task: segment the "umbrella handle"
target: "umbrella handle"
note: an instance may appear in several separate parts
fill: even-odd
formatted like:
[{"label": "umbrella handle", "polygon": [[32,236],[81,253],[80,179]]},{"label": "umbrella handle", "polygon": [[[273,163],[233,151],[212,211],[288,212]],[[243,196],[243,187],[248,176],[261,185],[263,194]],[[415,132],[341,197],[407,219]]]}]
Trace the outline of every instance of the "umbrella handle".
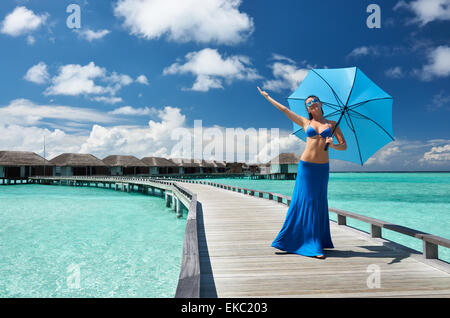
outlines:
[{"label": "umbrella handle", "polygon": [[[342,112],[339,119],[334,128],[331,134],[331,138],[332,137],[334,133],[342,118],[344,114],[344,112]],[[328,149],[330,144],[328,143],[327,143],[324,148],[325,151],[329,150]]]}]

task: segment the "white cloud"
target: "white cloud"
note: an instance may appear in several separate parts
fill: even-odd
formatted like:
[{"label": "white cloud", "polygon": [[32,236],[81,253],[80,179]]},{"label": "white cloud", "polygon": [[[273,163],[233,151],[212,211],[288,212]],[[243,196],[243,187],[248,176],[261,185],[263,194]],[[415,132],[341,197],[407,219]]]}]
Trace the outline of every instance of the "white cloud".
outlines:
[{"label": "white cloud", "polygon": [[[162,109],[151,108],[150,113],[155,114],[158,119],[150,120],[147,126],[103,126],[100,121],[106,123],[117,118],[110,114],[104,114],[88,109],[82,110],[68,106],[57,107],[45,105],[38,105],[26,100],[15,100],[10,105],[25,106],[12,112],[0,107],[0,118],[6,120],[0,120],[0,148],[4,149],[42,152],[43,136],[46,136],[47,157],[53,157],[64,152],[75,152],[90,153],[101,158],[114,153],[124,153],[142,157],[147,156],[180,157],[184,155],[178,146],[180,139],[172,139],[172,132],[182,129],[183,136],[194,140],[194,128],[186,126],[186,116],[182,114],[180,108],[167,106]],[[388,144],[372,156],[363,166],[338,160],[330,159],[330,170],[335,171],[387,171],[403,170],[407,171],[434,170],[450,170],[450,139],[436,139],[424,141],[410,140],[400,138]],[[279,152],[292,152],[301,154],[305,148],[304,142],[287,131],[279,130],[279,136],[270,136],[268,129],[267,133],[247,134],[248,138],[246,147],[238,140],[236,153],[243,156],[247,162],[266,162],[273,158],[273,149],[279,148]],[[213,158],[220,160],[230,157],[234,158],[235,149],[230,147],[225,141],[227,127],[212,126],[214,127],[203,127],[203,148],[212,141],[211,135],[206,134],[206,130],[213,129],[220,132],[224,148],[223,157],[217,148]],[[58,128],[57,123],[52,126],[53,130],[35,126],[47,119],[63,119],[65,127]],[[258,151],[250,153],[251,145],[259,145]],[[85,123],[99,122],[93,124],[91,129],[86,129]],[[210,159],[211,153],[204,153],[205,158]]]},{"label": "white cloud", "polygon": [[432,96],[431,103],[427,105],[426,109],[429,111],[450,111],[450,95],[446,94],[444,90],[441,90],[440,92]]},{"label": "white cloud", "polygon": [[393,144],[390,145],[385,147],[384,147],[377,152],[375,157],[373,156],[367,160],[365,164],[367,165],[382,164],[389,164],[390,160],[392,157],[401,153],[400,147]]},{"label": "white cloud", "polygon": [[148,85],[149,83],[147,77],[145,75],[141,75],[137,77],[136,82],[141,84]]},{"label": "white cloud", "polygon": [[24,77],[25,80],[35,83],[39,84],[43,84],[47,82],[49,79],[49,74],[47,70],[47,65],[43,62],[39,62],[39,63],[33,66],[29,69]]},{"label": "white cloud", "polygon": [[428,64],[424,65],[421,70],[414,70],[414,73],[419,76],[420,79],[427,81],[434,79],[436,77],[446,77],[450,75],[450,46],[439,46],[429,51],[428,56]]},{"label": "white cloud", "polygon": [[450,162],[448,159],[448,147],[450,140],[444,139],[436,139],[424,141],[414,140],[410,140],[402,138],[396,139],[379,150],[370,158],[366,162],[363,167],[357,167],[356,164],[335,160],[335,167],[340,170],[375,171],[393,171],[398,170],[413,171],[450,169]]},{"label": "white cloud", "polygon": [[353,49],[349,55],[350,56],[357,56],[355,57],[361,56],[365,56],[371,54],[377,54],[377,51],[375,47],[372,47],[362,46],[354,49]]},{"label": "white cloud", "polygon": [[109,112],[109,114],[116,115],[148,115],[156,113],[157,111],[153,108],[146,107],[142,108],[134,108],[131,106],[124,106],[113,110]]},{"label": "white cloud", "polygon": [[400,78],[404,76],[404,73],[401,67],[399,66],[395,66],[395,67],[387,69],[385,72],[385,75],[392,78]]},{"label": "white cloud", "polygon": [[68,134],[60,129],[50,130],[46,128],[42,128],[33,126],[29,127],[18,124],[3,125],[0,121],[0,148],[5,150],[28,151],[35,152],[43,156],[44,135],[46,142],[46,159],[50,159],[62,153],[69,152],[78,152],[81,144],[85,142],[88,136],[73,134]]},{"label": "white cloud", "polygon": [[59,105],[39,105],[27,99],[15,99],[6,106],[0,108],[0,123],[5,124],[30,125],[38,125],[43,124],[45,119],[49,119],[53,120],[58,119],[67,122],[75,121],[76,122],[90,122],[111,123],[116,120],[114,117],[92,109],[74,107]]},{"label": "white cloud", "polygon": [[430,151],[426,152],[421,160],[421,161],[432,162],[450,162],[450,144],[447,144],[443,146],[432,147]]},{"label": "white cloud", "polygon": [[52,84],[45,92],[46,95],[69,95],[92,94],[102,94],[106,92],[106,88],[95,84],[93,79],[100,78],[104,78],[106,75],[106,69],[96,66],[93,62],[83,66],[76,64],[70,64],[59,67],[59,75],[52,77]]},{"label": "white cloud", "polygon": [[9,13],[2,22],[2,26],[0,32],[14,37],[29,33],[37,29],[42,25],[43,25],[48,17],[47,12],[41,15],[37,15],[32,11],[23,6],[19,6],[14,9],[13,12]]},{"label": "white cloud", "polygon": [[123,100],[119,97],[114,96],[122,87],[127,86],[134,82],[130,76],[125,74],[119,74],[115,72],[109,73],[105,68],[97,66],[93,61],[86,65],[70,64],[61,66],[57,75],[52,77],[51,84],[44,92],[45,95],[68,95],[72,96],[83,95],[110,95],[108,96],[98,96],[91,98],[92,100],[114,104]]},{"label": "white cloud", "polygon": [[412,1],[408,3],[402,0],[395,5],[393,9],[394,11],[400,8],[404,8],[411,11],[415,14],[415,17],[407,23],[417,23],[421,26],[425,25],[436,20],[450,20],[450,0],[418,0]]},{"label": "white cloud", "polygon": [[279,92],[286,90],[294,91],[298,86],[302,82],[306,76],[311,66],[308,66],[308,68],[304,68],[298,67],[292,59],[279,55],[274,54],[273,57],[276,61],[270,65],[275,79],[269,80],[264,81],[263,85],[263,89],[272,91]]},{"label": "white cloud", "polygon": [[175,107],[167,106],[160,110],[152,110],[151,113],[155,112],[160,121],[156,121],[150,120],[147,127],[132,127],[118,126],[109,128],[98,125],[94,125],[86,142],[81,145],[80,151],[86,153],[92,153],[102,157],[119,152],[133,154],[139,157],[143,157],[157,153],[164,156],[168,156],[167,149],[175,145],[177,140],[171,140],[171,134],[174,129],[185,127],[185,116],[181,114],[180,109]]},{"label": "white cloud", "polygon": [[27,39],[27,44],[32,45],[36,42],[35,38],[33,36],[29,35],[28,35],[26,39]]},{"label": "white cloud", "polygon": [[88,28],[86,28],[84,29],[79,30],[75,29],[74,31],[79,34],[80,37],[90,42],[103,38],[105,36],[110,33],[110,31],[106,29],[99,30],[95,31]]},{"label": "white cloud", "polygon": [[109,96],[98,96],[91,98],[91,100],[99,102],[103,102],[109,104],[115,104],[121,102],[123,102],[123,100],[121,97]]},{"label": "white cloud", "polygon": [[124,18],[124,27],[128,28],[131,34],[151,40],[159,38],[166,34],[170,41],[181,42],[195,41],[201,43],[234,44],[244,41],[253,31],[253,21],[248,15],[239,11],[241,0],[182,0],[119,0],[114,8],[115,17]]},{"label": "white cloud", "polygon": [[175,63],[163,70],[163,75],[174,74],[181,74],[190,73],[196,76],[196,80],[191,89],[199,91],[207,91],[212,88],[222,88],[222,82],[224,79],[228,85],[234,80],[254,80],[262,77],[258,74],[256,70],[250,67],[251,63],[249,58],[241,55],[237,55],[223,58],[215,49],[206,48],[200,51],[187,53],[185,57],[186,61],[185,64]]},{"label": "white cloud", "polygon": [[213,88],[223,88],[222,83],[222,82],[219,78],[215,78],[207,75],[198,75],[191,89],[195,91],[200,91],[205,92]]}]

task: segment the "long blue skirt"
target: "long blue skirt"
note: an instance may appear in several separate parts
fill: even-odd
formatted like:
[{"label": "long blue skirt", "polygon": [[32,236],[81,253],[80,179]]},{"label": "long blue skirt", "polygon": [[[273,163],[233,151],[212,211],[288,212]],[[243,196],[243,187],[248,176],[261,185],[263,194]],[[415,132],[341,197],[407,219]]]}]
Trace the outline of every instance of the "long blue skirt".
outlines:
[{"label": "long blue skirt", "polygon": [[290,253],[294,253],[306,256],[312,256],[323,255],[323,248],[333,248],[329,225],[329,221],[327,192],[329,176],[329,163],[313,163],[300,160],[297,169],[297,175],[293,193],[283,226],[279,233],[273,242],[271,246]]}]

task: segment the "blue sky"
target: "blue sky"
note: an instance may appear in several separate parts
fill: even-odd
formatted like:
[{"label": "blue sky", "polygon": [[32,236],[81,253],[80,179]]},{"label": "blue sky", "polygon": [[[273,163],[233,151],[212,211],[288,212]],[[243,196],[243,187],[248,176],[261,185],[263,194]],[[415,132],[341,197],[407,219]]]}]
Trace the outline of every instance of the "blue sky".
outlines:
[{"label": "blue sky", "polygon": [[[394,98],[393,123],[395,141],[380,149],[364,166],[333,160],[331,170],[377,171],[382,170],[450,170],[450,131],[448,123],[450,110],[450,0],[380,1],[351,1],[344,5],[339,1],[310,1],[288,0],[279,1],[173,0],[69,1],[5,0],[0,7],[0,81],[2,88],[0,98],[0,149],[33,151],[42,154],[42,143],[45,135],[49,159],[63,152],[88,152],[102,158],[110,154],[130,154],[140,157],[153,155],[171,157],[181,156],[170,133],[181,128],[191,133],[195,120],[201,120],[203,129],[248,128],[279,128],[279,138],[273,140],[281,152],[302,152],[305,144],[292,134],[292,124],[287,117],[260,96],[255,86],[261,86],[275,99],[287,106],[287,98],[303,79],[310,68],[335,68],[357,66],[375,82]],[[367,6],[373,2],[380,6],[381,28],[367,28]],[[69,14],[65,10],[69,4],[79,4],[81,28],[72,30],[65,24]],[[262,153],[241,150],[248,155],[244,160],[264,162],[271,158]],[[250,142],[260,142],[261,136],[255,136]]]}]

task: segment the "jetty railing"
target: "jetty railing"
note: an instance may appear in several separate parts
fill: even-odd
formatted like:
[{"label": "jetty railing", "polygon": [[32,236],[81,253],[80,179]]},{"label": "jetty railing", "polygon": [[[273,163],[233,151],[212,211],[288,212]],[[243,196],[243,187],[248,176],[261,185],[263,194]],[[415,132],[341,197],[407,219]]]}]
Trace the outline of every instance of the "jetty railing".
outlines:
[{"label": "jetty railing", "polygon": [[200,267],[198,242],[197,221],[197,208],[199,203],[197,201],[197,195],[182,187],[174,183],[174,186],[185,195],[190,198],[190,204],[187,219],[184,239],[183,248],[182,260],[179,278],[175,296],[175,298],[200,298]]},{"label": "jetty railing", "polygon": [[[420,231],[396,224],[369,217],[355,213],[333,208],[329,208],[329,211],[335,213],[337,216],[337,224],[341,226],[347,226],[347,218],[351,218],[370,224],[371,229],[370,236],[373,238],[382,238],[382,228],[413,237],[422,240],[422,254],[425,259],[439,259],[438,254],[438,245],[450,249],[450,240],[445,238]],[[255,193],[258,193],[258,197],[263,198],[263,194],[268,194],[268,199],[273,200],[286,205],[289,206],[291,201],[291,197],[277,193],[245,188],[223,184],[207,181],[179,179],[175,179],[176,181],[181,182],[204,184],[214,186],[223,189],[242,193],[246,195],[255,196]]]}]

